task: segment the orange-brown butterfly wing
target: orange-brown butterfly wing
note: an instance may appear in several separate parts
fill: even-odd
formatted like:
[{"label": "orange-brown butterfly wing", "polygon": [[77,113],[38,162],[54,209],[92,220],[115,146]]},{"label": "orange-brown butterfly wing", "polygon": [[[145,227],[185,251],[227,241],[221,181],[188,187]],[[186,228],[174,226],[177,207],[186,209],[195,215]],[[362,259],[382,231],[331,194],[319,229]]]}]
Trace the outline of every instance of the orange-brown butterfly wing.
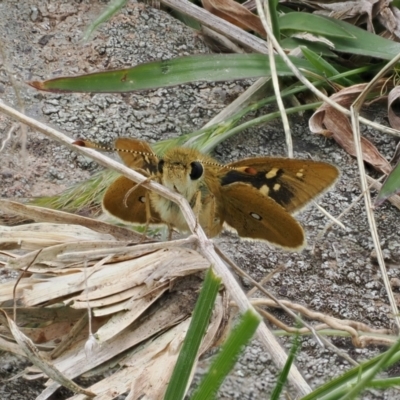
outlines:
[{"label": "orange-brown butterfly wing", "polygon": [[136,183],[123,176],[120,176],[112,183],[106,191],[103,198],[103,209],[113,216],[125,222],[136,224],[144,224],[147,222],[151,224],[161,224],[163,223],[159,215],[149,203],[151,217],[149,221],[147,221],[146,211],[146,201],[150,201],[148,194],[148,190],[142,186],[136,186]]},{"label": "orange-brown butterfly wing", "polygon": [[308,160],[265,157],[260,157],[241,160],[227,165],[233,169],[224,171],[220,176],[220,182],[223,187],[231,185],[232,183],[239,182],[245,183],[259,191],[263,195],[273,200],[281,206],[288,212],[292,213],[299,210],[316,197],[321,194],[326,190],[335,182],[339,175],[339,170],[334,166],[327,163]]},{"label": "orange-brown butterfly wing", "polygon": [[245,183],[237,182],[222,187],[222,191],[224,204],[224,214],[225,222],[236,230],[241,237],[261,240],[265,240],[277,246],[293,250],[300,250],[305,244],[304,232],[300,225],[285,209],[272,199],[262,194],[256,189]]},{"label": "orange-brown butterfly wing", "polygon": [[152,150],[150,146],[147,142],[135,139],[129,138],[119,138],[115,140],[115,149],[117,150],[120,157],[126,166],[136,170],[141,170],[147,172],[148,175],[157,173],[158,158]]}]

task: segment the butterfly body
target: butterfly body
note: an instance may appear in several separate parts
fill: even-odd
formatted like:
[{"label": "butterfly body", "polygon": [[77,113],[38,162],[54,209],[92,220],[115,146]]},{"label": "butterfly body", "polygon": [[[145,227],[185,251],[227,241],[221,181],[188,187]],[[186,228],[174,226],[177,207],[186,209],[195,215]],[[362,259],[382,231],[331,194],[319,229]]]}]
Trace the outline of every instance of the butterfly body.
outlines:
[{"label": "butterfly body", "polygon": [[[241,237],[267,241],[277,246],[293,250],[300,250],[305,244],[304,230],[291,214],[299,210],[334,183],[339,174],[337,168],[327,163],[305,160],[265,157],[248,158],[225,165],[220,164],[212,158],[194,149],[179,147],[168,150],[161,159],[154,153],[146,142],[128,138],[118,138],[115,143],[115,148],[126,165],[141,172],[149,178],[182,195],[189,203],[206,233],[211,237],[219,234],[225,223],[236,230]],[[103,208],[112,215],[126,222],[137,224],[166,224],[181,231],[187,231],[188,227],[179,207],[174,203],[154,192],[148,190],[122,176],[115,180],[107,190],[103,199]],[[87,141],[74,142],[83,146],[109,150]]]}]

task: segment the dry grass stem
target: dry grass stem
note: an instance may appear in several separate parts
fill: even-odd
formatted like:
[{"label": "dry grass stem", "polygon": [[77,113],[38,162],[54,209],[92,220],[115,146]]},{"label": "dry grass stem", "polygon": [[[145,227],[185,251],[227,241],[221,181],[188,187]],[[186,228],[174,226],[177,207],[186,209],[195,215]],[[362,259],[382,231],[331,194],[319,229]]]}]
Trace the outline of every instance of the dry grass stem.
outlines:
[{"label": "dry grass stem", "polygon": [[[286,307],[285,302],[278,299],[274,296],[246,273],[239,268],[236,264],[225,255],[217,248],[221,256],[240,276],[244,277],[252,283],[259,290],[267,296],[273,303],[269,304],[277,304],[295,320],[299,320],[313,335],[319,344],[322,346],[324,345],[351,363],[355,362],[344,352],[339,349],[335,346],[326,338],[318,334],[314,327],[307,323],[303,320],[297,315],[288,307]],[[269,301],[265,299],[258,299],[252,302],[255,306],[258,300],[262,301]],[[356,343],[364,343],[361,339]],[[350,332],[354,334],[354,330]],[[300,311],[297,308],[296,311]],[[294,303],[289,302],[290,304]]]},{"label": "dry grass stem", "polygon": [[346,228],[344,224],[337,218],[336,218],[333,216],[321,206],[316,202],[314,200],[313,204],[317,207],[319,211],[332,221],[332,224],[336,224],[337,225],[341,228],[345,230],[346,230]]},{"label": "dry grass stem", "polygon": [[386,71],[393,67],[397,63],[400,58],[400,54],[399,54],[379,72],[367,86],[355,101],[351,107],[351,119],[354,138],[354,143],[356,148],[357,158],[359,169],[361,184],[361,188],[364,195],[365,205],[369,226],[376,253],[377,259],[379,265],[386,290],[397,327],[400,328],[400,318],[396,300],[393,293],[388,276],[377,230],[376,222],[373,211],[373,207],[367,181],[363,159],[361,144],[361,137],[359,128],[359,112],[366,97],[369,92],[380,78],[384,75]]},{"label": "dry grass stem", "polygon": [[[207,11],[196,7],[186,0],[164,0],[163,3],[171,7],[192,17],[201,23],[231,38],[246,47],[250,48],[254,51],[262,54],[266,54],[268,49],[264,41],[253,36],[222,19],[213,15]],[[291,61],[274,36],[267,23],[264,27],[267,33],[267,37],[271,40],[274,48],[294,74],[297,79],[301,82],[313,93],[320,99],[327,103],[340,112],[348,116],[351,115],[349,110],[333,101],[327,96],[315,87],[301,72]],[[399,132],[395,129],[390,128],[374,122],[360,116],[359,120],[364,124],[372,127],[380,131],[397,136],[399,136]],[[258,39],[254,43],[253,39]]]},{"label": "dry grass stem", "polygon": [[[268,48],[268,53],[270,65],[272,82],[276,99],[282,120],[283,125],[285,134],[288,156],[289,158],[293,158],[293,143],[291,135],[289,122],[287,114],[281,97],[278,77],[276,69],[274,46],[274,44],[271,39],[271,36],[273,36],[271,19],[268,2],[267,1],[261,2],[261,0],[256,0],[257,10],[265,30],[268,32],[267,38]],[[277,42],[276,38],[274,37],[275,41]]]},{"label": "dry grass stem", "polygon": [[[339,221],[354,208],[357,203],[363,198],[364,194],[362,192],[352,203],[335,218],[335,220]],[[317,240],[320,240],[331,227],[333,226],[334,222],[330,222],[332,223],[327,224],[322,231],[318,233],[317,238]],[[370,181],[370,185],[368,189],[369,190],[372,186],[373,188],[373,181],[375,182],[377,186],[375,187],[378,191],[377,187],[378,189],[379,182],[374,180],[370,177],[367,174],[367,180]],[[400,207],[400,197],[398,196],[392,196],[395,197],[399,197],[399,201],[397,203]],[[380,179],[384,179],[383,175]]]},{"label": "dry grass stem", "polygon": [[288,308],[299,313],[306,318],[316,321],[324,323],[320,325],[314,325],[313,329],[317,331],[328,327],[339,331],[348,333],[352,340],[354,346],[363,348],[373,344],[391,346],[397,339],[389,329],[378,329],[372,328],[365,324],[357,321],[349,320],[341,320],[319,312],[313,311],[304,306],[285,300],[280,300],[280,305],[270,299],[251,298],[253,305],[259,309],[260,313],[277,326],[286,331],[292,333],[310,333],[309,327],[298,329],[290,327],[280,321],[275,316],[258,308],[262,306],[277,308],[281,308],[282,303]]},{"label": "dry grass stem", "polygon": [[208,38],[210,38],[215,41],[221,44],[223,48],[227,49],[234,53],[238,53],[243,54],[246,52],[235,43],[227,38],[226,36],[214,31],[206,26],[202,26],[202,33]]},{"label": "dry grass stem", "polygon": [[[280,265],[272,271],[262,278],[264,279],[257,283],[261,286],[265,285],[274,275],[284,270],[286,268],[282,265]],[[258,291],[258,287],[254,286],[251,290],[247,292],[247,297],[251,297],[252,296]]]}]

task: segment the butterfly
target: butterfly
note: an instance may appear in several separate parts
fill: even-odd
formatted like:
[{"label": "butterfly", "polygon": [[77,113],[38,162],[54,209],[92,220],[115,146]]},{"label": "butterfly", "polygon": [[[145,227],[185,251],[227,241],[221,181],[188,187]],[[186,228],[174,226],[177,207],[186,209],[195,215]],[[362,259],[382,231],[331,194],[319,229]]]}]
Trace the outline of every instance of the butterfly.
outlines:
[{"label": "butterfly", "polygon": [[[125,165],[137,171],[186,198],[196,215],[200,224],[210,238],[218,235],[225,224],[237,231],[238,235],[244,238],[264,240],[276,246],[292,250],[301,250],[305,244],[305,235],[302,227],[292,215],[329,188],[335,182],[339,175],[338,169],[329,163],[300,159],[265,157],[248,158],[227,164],[221,164],[209,156],[195,149],[183,147],[177,147],[167,150],[162,157],[158,157],[147,142],[130,138],[117,138],[113,148],[106,148],[90,141],[78,140],[74,144],[106,151],[117,151]],[[187,231],[188,227],[178,205],[156,193],[147,189],[123,176],[119,176],[107,189],[103,198],[103,207],[106,212],[123,221],[134,224],[167,224],[170,229],[176,228],[180,231]]]}]

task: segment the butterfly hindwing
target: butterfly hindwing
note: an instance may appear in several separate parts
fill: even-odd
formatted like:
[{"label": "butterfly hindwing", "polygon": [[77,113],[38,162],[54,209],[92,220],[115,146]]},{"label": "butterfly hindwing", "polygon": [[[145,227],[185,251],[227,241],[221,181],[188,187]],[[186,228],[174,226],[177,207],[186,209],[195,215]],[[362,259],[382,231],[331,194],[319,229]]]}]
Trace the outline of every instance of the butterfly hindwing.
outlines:
[{"label": "butterfly hindwing", "polygon": [[225,187],[237,182],[241,182],[256,189],[263,195],[272,199],[281,206],[288,212],[292,213],[300,209],[317,196],[322,193],[334,183],[339,175],[338,169],[334,166],[327,163],[308,160],[264,157],[246,159],[228,164],[227,167],[232,169],[224,172],[220,179],[221,185]]},{"label": "butterfly hindwing", "polygon": [[113,216],[125,222],[136,224],[145,224],[148,222],[151,224],[158,224],[162,223],[160,216],[149,203],[151,218],[147,222],[146,209],[146,201],[150,201],[148,190],[123,176],[120,176],[109,186],[104,195],[103,200],[103,209]]},{"label": "butterfly hindwing", "polygon": [[285,209],[272,199],[263,195],[256,189],[245,183],[238,182],[223,186],[224,216],[225,222],[236,230],[241,237],[261,240],[265,240],[275,245],[294,250],[300,250],[305,244],[304,232],[300,225]]}]

